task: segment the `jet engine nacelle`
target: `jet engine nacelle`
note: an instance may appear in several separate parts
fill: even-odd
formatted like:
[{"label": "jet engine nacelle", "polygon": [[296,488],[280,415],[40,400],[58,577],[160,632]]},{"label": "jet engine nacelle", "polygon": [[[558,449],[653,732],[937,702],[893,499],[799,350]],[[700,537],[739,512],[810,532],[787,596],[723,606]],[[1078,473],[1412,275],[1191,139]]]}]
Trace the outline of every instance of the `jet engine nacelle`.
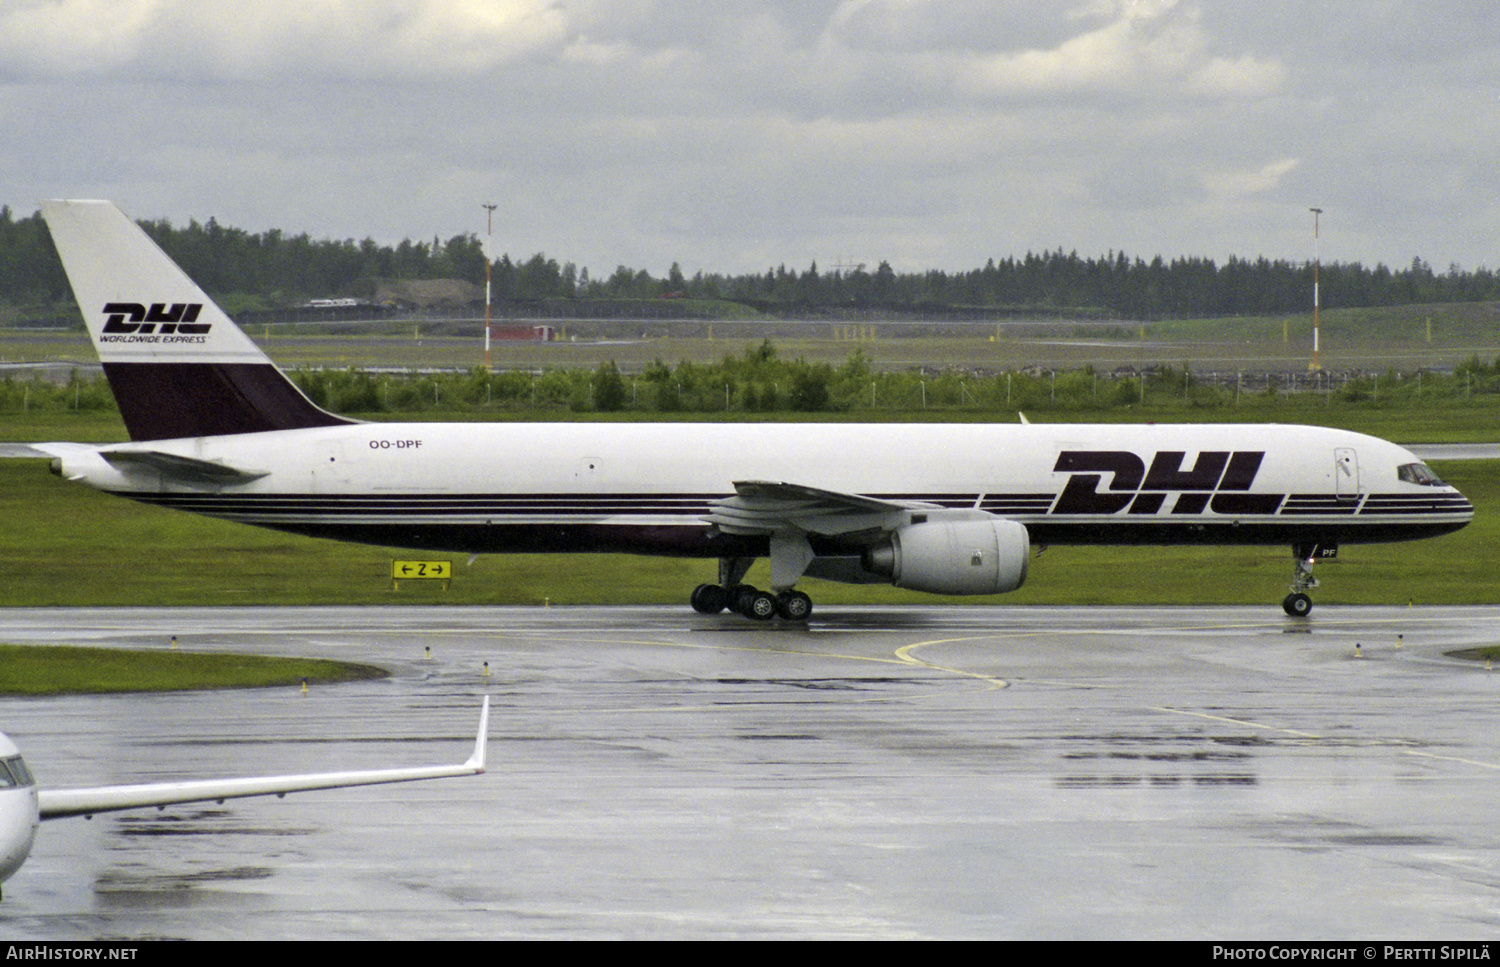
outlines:
[{"label": "jet engine nacelle", "polygon": [[889,578],[896,587],[932,593],[962,595],[1003,593],[1019,588],[1026,578],[1029,556],[1029,534],[1023,524],[987,515],[977,519],[938,519],[909,524],[892,532],[887,542],[865,552],[862,563],[866,570]]}]

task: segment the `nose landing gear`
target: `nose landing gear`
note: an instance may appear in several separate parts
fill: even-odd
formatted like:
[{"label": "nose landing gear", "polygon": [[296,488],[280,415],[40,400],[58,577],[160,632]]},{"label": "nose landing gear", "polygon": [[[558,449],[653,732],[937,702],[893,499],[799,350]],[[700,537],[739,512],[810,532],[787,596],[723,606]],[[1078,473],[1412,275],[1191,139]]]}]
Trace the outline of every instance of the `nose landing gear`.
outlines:
[{"label": "nose landing gear", "polygon": [[1317,587],[1319,583],[1312,573],[1313,566],[1317,558],[1336,557],[1337,545],[1310,543],[1293,545],[1294,567],[1294,579],[1289,586],[1290,592],[1282,602],[1282,606],[1287,615],[1295,617],[1306,617],[1313,609],[1313,601],[1307,592]]}]

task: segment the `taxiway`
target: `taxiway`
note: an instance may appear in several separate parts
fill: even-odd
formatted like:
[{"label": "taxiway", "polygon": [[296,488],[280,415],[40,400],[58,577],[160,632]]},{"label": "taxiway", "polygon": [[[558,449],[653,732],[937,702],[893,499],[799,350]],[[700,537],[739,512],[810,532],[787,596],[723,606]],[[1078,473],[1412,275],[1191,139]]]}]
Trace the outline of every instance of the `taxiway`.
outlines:
[{"label": "taxiway", "polygon": [[664,608],[0,610],[0,641],[169,648],[326,656],[385,665],[390,679],[323,688],[4,700],[2,721],[45,786],[386,765],[462,758],[482,694],[493,695],[490,770],[485,776],[45,823],[30,863],[5,886],[0,935],[21,938],[1199,938],[1204,939],[1493,938],[1500,924],[1500,673],[1448,652],[1498,642],[1500,607],[1322,608],[1310,619],[1287,619],[1275,608],[825,608],[804,628]]}]

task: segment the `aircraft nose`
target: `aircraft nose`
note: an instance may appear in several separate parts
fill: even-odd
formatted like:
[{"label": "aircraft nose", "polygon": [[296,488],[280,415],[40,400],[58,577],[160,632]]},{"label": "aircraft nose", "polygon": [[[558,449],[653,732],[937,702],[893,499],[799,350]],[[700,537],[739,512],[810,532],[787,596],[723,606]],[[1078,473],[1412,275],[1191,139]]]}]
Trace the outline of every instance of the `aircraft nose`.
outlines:
[{"label": "aircraft nose", "polygon": [[38,824],[35,786],[23,788],[9,788],[0,793],[0,884],[6,880],[22,866],[31,852]]},{"label": "aircraft nose", "polygon": [[1428,512],[1437,515],[1441,515],[1453,523],[1453,529],[1462,528],[1472,521],[1474,508],[1470,500],[1456,488],[1448,484],[1440,495],[1435,495],[1428,508]]}]

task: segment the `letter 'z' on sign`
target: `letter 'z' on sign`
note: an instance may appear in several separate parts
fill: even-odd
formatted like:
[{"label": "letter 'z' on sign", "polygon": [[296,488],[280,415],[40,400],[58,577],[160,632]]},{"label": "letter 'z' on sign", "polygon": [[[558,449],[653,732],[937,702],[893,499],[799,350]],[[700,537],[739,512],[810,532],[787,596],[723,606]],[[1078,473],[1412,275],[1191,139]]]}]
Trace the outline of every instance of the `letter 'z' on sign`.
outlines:
[{"label": "letter 'z' on sign", "polygon": [[451,578],[451,561],[443,560],[432,561],[392,560],[392,577],[393,585],[397,585],[400,580],[441,580],[447,583]]}]

